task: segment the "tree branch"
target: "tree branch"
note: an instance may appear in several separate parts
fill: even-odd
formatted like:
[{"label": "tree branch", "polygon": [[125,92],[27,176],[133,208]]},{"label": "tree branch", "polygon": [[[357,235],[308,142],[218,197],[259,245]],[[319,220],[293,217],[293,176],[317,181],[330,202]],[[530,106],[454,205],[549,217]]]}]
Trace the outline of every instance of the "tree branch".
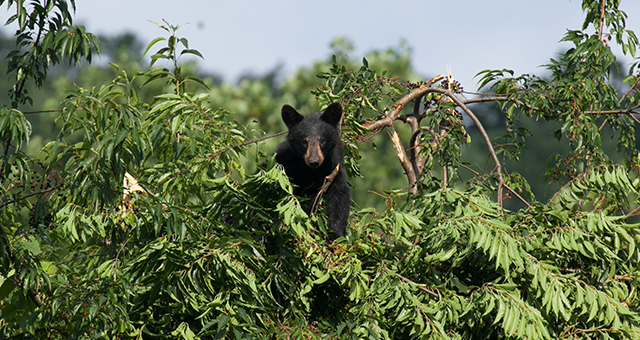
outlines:
[{"label": "tree branch", "polygon": [[325,177],[324,183],[319,191],[316,195],[316,196],[312,205],[311,214],[312,215],[318,214],[317,213],[317,209],[318,211],[320,201],[323,195],[331,184],[335,178],[338,174],[340,169],[340,164],[338,164],[334,169],[331,174]]},{"label": "tree branch", "polygon": [[417,195],[417,175],[415,171],[413,166],[407,157],[398,135],[396,131],[391,126],[391,130],[389,133],[392,143],[400,162],[404,169],[408,179],[409,185],[409,192],[415,196]]},{"label": "tree branch", "polygon": [[[538,108],[522,102],[518,100],[511,98],[512,94],[504,96],[482,97],[470,99],[463,101],[464,104],[487,102],[507,101],[511,101],[518,105],[520,105],[532,110],[537,111],[543,111]],[[626,109],[610,110],[604,110],[596,111],[598,110],[583,111],[584,114],[595,115],[601,114],[605,115],[612,114],[625,114],[629,115],[640,125],[640,121],[631,115],[634,114],[640,114],[640,111],[638,111],[638,106],[634,106]],[[555,112],[560,113],[559,110]]]},{"label": "tree branch", "polygon": [[603,39],[604,16],[605,10],[606,0],[601,0],[601,9],[599,22],[599,26],[598,30],[599,40],[604,42]]},{"label": "tree branch", "polygon": [[[61,112],[64,110],[60,109],[55,109],[57,110],[45,110],[27,111],[22,111],[22,114],[31,114],[48,113]],[[85,109],[79,108],[78,107],[77,111],[83,110]]]},{"label": "tree branch", "polygon": [[511,192],[513,194],[530,209],[533,210],[533,207],[523,198],[515,191],[508,185],[505,183],[504,185],[507,190]]},{"label": "tree branch", "polygon": [[497,202],[501,210],[503,198],[502,195],[502,191],[505,184],[502,174],[502,166],[496,154],[490,139],[482,124],[472,111],[452,92],[448,90],[437,88],[428,88],[425,93],[434,92],[440,93],[447,96],[470,117],[478,129],[482,136],[493,160],[495,164],[495,169],[498,177]]},{"label": "tree branch", "polygon": [[258,143],[267,139],[273,138],[287,133],[289,131],[283,131],[278,133],[254,140],[247,141],[245,142],[230,146],[225,149],[221,150],[217,152],[213,155],[209,157],[209,160],[212,160],[216,158],[222,154],[226,152],[239,147],[248,145]]},{"label": "tree branch", "polygon": [[[502,166],[496,154],[490,139],[482,124],[472,111],[451,91],[439,88],[428,87],[436,81],[445,77],[443,76],[438,76],[433,78],[421,86],[415,89],[397,101],[386,117],[371,123],[364,125],[371,131],[386,127],[392,127],[394,121],[400,118],[400,112],[410,101],[418,99],[427,94],[434,92],[439,93],[448,97],[470,117],[478,129],[483,138],[495,165],[494,169],[498,177],[497,202],[501,211],[503,204],[503,198],[502,194],[505,183],[502,172]],[[390,134],[393,143],[401,163],[407,174],[410,187],[409,191],[415,195],[416,191],[415,187],[419,174],[416,174],[413,167],[407,160],[406,155],[394,129]]]},{"label": "tree branch", "polygon": [[58,185],[58,186],[47,189],[29,194],[26,195],[11,201],[5,202],[7,203],[0,204],[0,209],[4,208],[6,206],[17,202],[30,197],[37,195],[43,194],[57,189],[61,187],[63,185]]},{"label": "tree branch", "polygon": [[426,90],[432,89],[429,86],[439,80],[443,79],[445,77],[441,75],[433,78],[426,82],[421,86],[413,90],[409,93],[396,102],[385,118],[379,120],[364,126],[371,130],[376,130],[388,126],[392,126],[393,122],[397,119],[399,115],[401,110],[409,103],[416,98],[420,98],[430,91]]}]

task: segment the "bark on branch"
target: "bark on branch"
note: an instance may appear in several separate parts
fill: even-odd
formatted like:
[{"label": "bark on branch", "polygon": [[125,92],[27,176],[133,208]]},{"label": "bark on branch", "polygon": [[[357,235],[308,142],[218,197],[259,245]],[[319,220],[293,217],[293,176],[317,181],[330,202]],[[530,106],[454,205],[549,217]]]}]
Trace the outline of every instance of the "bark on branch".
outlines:
[{"label": "bark on branch", "polygon": [[[391,126],[390,137],[400,161],[407,175],[409,183],[409,192],[416,196],[417,192],[417,181],[421,174],[428,159],[427,157],[420,157],[420,134],[422,130],[420,123],[422,117],[419,113],[419,104],[422,97],[430,93],[439,93],[459,107],[469,116],[482,136],[495,166],[493,170],[498,178],[497,202],[501,210],[503,203],[503,191],[505,187],[528,206],[531,207],[525,200],[512,189],[507,186],[503,177],[503,170],[492,143],[482,124],[474,113],[452,92],[446,89],[429,87],[435,82],[445,77],[439,76],[432,79],[400,99],[396,103],[386,116],[365,126],[370,130],[374,131]],[[410,144],[411,158],[407,157],[406,153],[393,126],[394,120],[401,120],[408,124],[412,127],[411,146]],[[448,130],[446,126],[439,128],[437,132],[432,132],[434,139],[432,143],[433,148],[437,147],[438,141],[446,136]],[[401,110],[408,104],[415,100],[413,113],[409,115],[400,115]]]},{"label": "bark on branch", "polygon": [[316,215],[318,210],[320,201],[323,195],[331,184],[335,178],[338,174],[340,169],[340,164],[338,164],[331,173],[327,176],[326,176],[323,184],[321,188],[314,199],[314,201],[312,205],[311,214],[312,215]]}]

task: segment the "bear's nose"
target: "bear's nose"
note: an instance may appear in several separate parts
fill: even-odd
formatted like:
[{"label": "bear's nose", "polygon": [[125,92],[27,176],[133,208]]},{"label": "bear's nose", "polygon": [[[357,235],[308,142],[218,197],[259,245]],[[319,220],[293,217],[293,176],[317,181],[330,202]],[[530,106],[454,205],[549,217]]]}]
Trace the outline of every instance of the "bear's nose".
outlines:
[{"label": "bear's nose", "polygon": [[308,165],[312,168],[318,168],[316,167],[320,166],[320,159],[316,158],[313,158],[308,160]]}]

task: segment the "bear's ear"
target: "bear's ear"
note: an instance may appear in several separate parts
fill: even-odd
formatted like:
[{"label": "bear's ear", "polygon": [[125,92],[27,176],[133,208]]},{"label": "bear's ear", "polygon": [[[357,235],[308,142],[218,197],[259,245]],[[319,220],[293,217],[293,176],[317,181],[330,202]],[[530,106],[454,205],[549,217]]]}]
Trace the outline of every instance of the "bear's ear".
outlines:
[{"label": "bear's ear", "polygon": [[304,117],[297,112],[292,106],[288,105],[284,105],[281,111],[282,118],[286,126],[290,129],[302,121]]},{"label": "bear's ear", "polygon": [[320,118],[336,128],[340,122],[341,119],[343,114],[341,106],[339,103],[334,103],[330,105],[329,105]]}]

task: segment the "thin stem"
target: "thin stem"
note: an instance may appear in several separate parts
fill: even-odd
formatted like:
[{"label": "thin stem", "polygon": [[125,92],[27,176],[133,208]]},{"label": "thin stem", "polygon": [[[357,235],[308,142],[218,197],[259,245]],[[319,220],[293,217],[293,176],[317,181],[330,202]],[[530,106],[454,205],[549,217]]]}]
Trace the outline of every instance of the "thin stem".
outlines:
[{"label": "thin stem", "polygon": [[376,130],[388,126],[392,126],[394,121],[398,118],[401,110],[408,104],[412,101],[423,96],[427,93],[429,93],[430,85],[445,77],[440,75],[440,76],[435,77],[428,81],[423,85],[413,90],[409,93],[396,102],[385,118],[373,122],[365,126],[370,130]]},{"label": "thin stem", "polygon": [[30,197],[37,195],[43,194],[57,189],[61,187],[63,185],[58,185],[58,186],[47,189],[29,194],[26,195],[11,201],[5,202],[7,203],[0,204],[0,209],[4,208],[6,206],[17,202]]},{"label": "thin stem", "polygon": [[503,198],[502,195],[502,191],[505,184],[502,174],[502,166],[496,154],[490,139],[482,124],[472,111],[458,98],[451,91],[438,88],[429,88],[427,92],[435,92],[443,94],[447,96],[453,100],[455,104],[459,106],[472,120],[478,129],[482,136],[493,160],[495,164],[495,168],[499,183],[498,182],[497,198],[498,204],[501,210]]},{"label": "thin stem", "polygon": [[213,155],[209,157],[209,161],[216,158],[222,154],[226,152],[239,147],[248,145],[258,143],[264,140],[276,137],[287,133],[289,131],[283,131],[278,133],[261,138],[254,140],[252,140],[227,147],[226,149],[219,151]]},{"label": "thin stem", "polygon": [[320,201],[323,195],[331,184],[335,178],[338,174],[340,169],[340,164],[338,164],[334,169],[331,174],[325,177],[324,182],[321,188],[317,194],[312,205],[311,214],[312,215],[316,215],[318,210]]},{"label": "thin stem", "polygon": [[598,33],[600,42],[601,41],[603,41],[603,37],[604,17],[606,1],[608,0],[601,0],[601,9],[600,16]]},{"label": "thin stem", "polygon": [[505,183],[504,184],[505,188],[513,194],[530,209],[533,210],[533,207],[523,198],[515,191],[509,186]]},{"label": "thin stem", "polygon": [[[31,52],[29,57],[29,61],[26,65],[33,63],[35,58],[35,53],[37,53],[38,46],[41,38],[45,23],[45,13],[40,13],[39,17],[40,21],[38,32],[35,40],[33,44],[32,43],[32,48],[36,50],[35,52]],[[28,77],[25,75],[20,80],[17,87],[15,93],[14,91],[15,97],[14,108],[17,108],[17,106]],[[50,2],[53,0],[48,0],[43,8],[50,8]],[[45,65],[45,69],[49,66]]]}]

